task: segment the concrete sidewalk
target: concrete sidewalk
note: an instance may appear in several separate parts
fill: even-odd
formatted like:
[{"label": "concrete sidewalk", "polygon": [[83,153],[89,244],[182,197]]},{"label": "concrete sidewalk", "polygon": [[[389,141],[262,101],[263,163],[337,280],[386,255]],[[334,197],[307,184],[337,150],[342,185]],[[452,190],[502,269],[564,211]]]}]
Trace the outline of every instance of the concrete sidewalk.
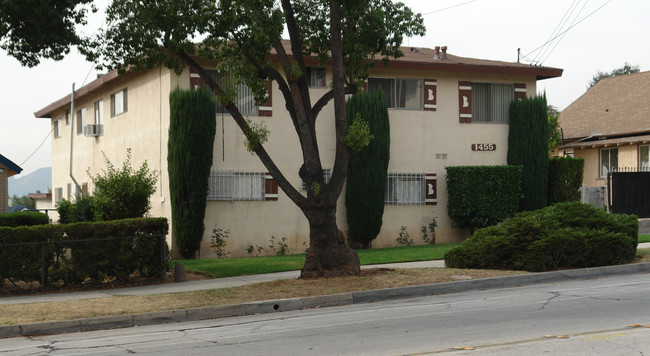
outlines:
[{"label": "concrete sidewalk", "polygon": [[[285,279],[295,279],[299,277],[301,271],[289,271],[283,272],[264,274],[232,277],[174,283],[169,283],[136,287],[77,292],[44,294],[40,295],[31,295],[8,297],[0,298],[0,305],[11,304],[22,304],[48,302],[104,298],[114,296],[136,296],[186,292],[233,287],[256,283]],[[374,268],[424,268],[437,267],[441,268],[445,267],[443,260],[434,260],[430,261],[425,261],[362,266],[361,269]]]},{"label": "concrete sidewalk", "polygon": [[[206,280],[172,283],[124,288],[77,292],[19,296],[0,298],[0,305],[9,304],[20,304],[90,299],[104,298],[114,296],[137,296],[184,292],[234,287],[250,284],[285,279],[294,279],[299,277],[300,271],[283,272],[255,275],[222,278]],[[427,268],[436,267],[441,268],[445,267],[443,260],[424,261],[361,266],[362,269],[371,268]],[[650,242],[638,244],[638,248],[650,248]]]}]

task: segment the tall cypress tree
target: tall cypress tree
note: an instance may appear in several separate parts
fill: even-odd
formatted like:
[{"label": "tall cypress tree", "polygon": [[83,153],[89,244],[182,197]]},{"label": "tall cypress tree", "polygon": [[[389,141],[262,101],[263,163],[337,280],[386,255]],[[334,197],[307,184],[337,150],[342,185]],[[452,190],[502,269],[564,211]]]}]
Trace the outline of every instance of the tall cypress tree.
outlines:
[{"label": "tall cypress tree", "polygon": [[381,228],[384,208],[387,182],[387,172],[390,154],[390,127],[387,103],[383,92],[377,90],[371,93],[360,93],[353,96],[347,103],[347,113],[350,124],[357,116],[368,122],[370,133],[374,136],[369,145],[358,151],[351,151],[347,173],[345,201],[349,231],[349,239],[364,248],[369,248],[372,240],[376,238]]},{"label": "tall cypress tree", "polygon": [[204,90],[184,90],[176,89],[170,95],[170,122],[168,148],[168,162],[169,184],[172,212],[172,227],[177,247],[184,258],[194,258],[200,246],[204,231],[204,222],[209,174],[213,158],[213,148],[216,129],[215,104],[209,93]]},{"label": "tall cypress tree", "polygon": [[522,192],[523,196],[520,202],[519,210],[523,211],[539,209],[546,207],[547,203],[548,175],[548,150],[549,128],[547,118],[547,101],[544,94],[534,98],[527,98],[513,101],[510,107],[510,116],[507,159],[508,165],[522,165]]}]

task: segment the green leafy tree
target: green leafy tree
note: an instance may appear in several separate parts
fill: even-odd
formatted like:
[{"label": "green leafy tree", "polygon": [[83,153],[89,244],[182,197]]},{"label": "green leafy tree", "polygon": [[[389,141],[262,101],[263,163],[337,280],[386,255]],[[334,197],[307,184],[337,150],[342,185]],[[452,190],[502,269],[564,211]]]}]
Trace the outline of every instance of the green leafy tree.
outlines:
[{"label": "green leafy tree", "polygon": [[127,157],[120,170],[116,168],[104,154],[107,167],[102,173],[93,177],[88,173],[95,187],[94,198],[95,215],[99,220],[104,221],[142,217],[150,210],[150,198],[154,193],[157,180],[156,173],[149,170],[146,160],[136,172],[131,165],[131,151],[130,147],[127,151]]},{"label": "green leafy tree", "polygon": [[0,4],[0,47],[10,55],[16,58],[22,65],[32,67],[38,65],[42,58],[48,58],[59,60],[69,53],[70,47],[82,45],[84,41],[76,31],[76,26],[86,24],[86,15],[88,11],[97,11],[91,4],[93,0],[2,0]]},{"label": "green leafy tree", "polygon": [[177,89],[170,94],[170,120],[168,150],[168,161],[169,183],[172,213],[172,229],[176,244],[185,259],[194,258],[202,240],[204,231],[204,221],[206,206],[206,197],[208,189],[208,180],[213,157],[213,147],[216,130],[215,111],[214,101],[206,90],[183,90]]},{"label": "green leafy tree", "polygon": [[588,83],[587,89],[592,87],[601,80],[607,78],[622,75],[637,73],[641,70],[638,65],[631,65],[626,62],[623,66],[615,69],[610,72],[603,72],[599,70],[592,78]]},{"label": "green leafy tree", "polygon": [[519,208],[522,211],[540,209],[547,206],[548,172],[549,126],[547,112],[547,103],[545,95],[541,95],[534,98],[527,98],[513,101],[510,107],[510,115],[507,160],[508,165],[522,166],[522,197]]},{"label": "green leafy tree", "polygon": [[554,114],[549,112],[548,117],[549,136],[548,145],[548,151],[549,157],[552,155],[555,149],[562,141],[562,136],[559,123],[559,113],[555,112]]},{"label": "green leafy tree", "polygon": [[378,90],[371,93],[360,93],[353,96],[347,103],[347,117],[354,117],[359,114],[369,125],[369,132],[373,138],[368,145],[357,151],[351,151],[348,166],[345,200],[349,234],[348,238],[364,248],[369,248],[371,241],[375,239],[381,228],[385,202],[385,196],[387,181],[387,172],[390,155],[390,127],[387,102],[383,93]]},{"label": "green leafy tree", "polygon": [[[423,35],[425,31],[421,14],[415,14],[403,4],[385,0],[340,1],[332,0],[234,0],[226,1],[200,0],[143,2],[138,0],[113,0],[107,11],[109,27],[100,33],[94,50],[88,51],[90,60],[99,58],[110,68],[141,70],[163,65],[179,73],[186,67],[193,68],[217,96],[246,137],[252,149],[289,199],[300,208],[310,224],[310,247],[300,276],[311,277],[360,273],[358,255],[346,246],[336,222],[336,202],[342,191],[348,165],[349,150],[344,141],[348,130],[345,95],[356,93],[357,82],[366,79],[375,59],[389,60],[403,55],[399,48],[405,36]],[[299,140],[303,163],[298,173],[307,186],[320,188],[307,190],[307,197],[294,187],[280,170],[241,113],[233,99],[233,84],[244,83],[251,89],[258,103],[265,101],[268,80],[276,81]],[[324,183],[321,156],[316,137],[316,120],[322,109],[333,100],[336,139],[335,160],[330,181]],[[323,65],[330,63],[332,70],[332,88],[316,100],[312,101],[305,63],[312,55]],[[219,69],[233,73],[236,82],[221,85],[211,78],[195,59],[195,55],[217,61]],[[290,55],[285,50],[281,35],[286,27],[289,37]],[[196,35],[204,39],[198,47],[193,41]],[[273,49],[276,64],[267,61]]]},{"label": "green leafy tree", "polygon": [[14,194],[11,198],[11,206],[23,205],[35,209],[35,200],[25,195],[19,197],[15,195]]}]

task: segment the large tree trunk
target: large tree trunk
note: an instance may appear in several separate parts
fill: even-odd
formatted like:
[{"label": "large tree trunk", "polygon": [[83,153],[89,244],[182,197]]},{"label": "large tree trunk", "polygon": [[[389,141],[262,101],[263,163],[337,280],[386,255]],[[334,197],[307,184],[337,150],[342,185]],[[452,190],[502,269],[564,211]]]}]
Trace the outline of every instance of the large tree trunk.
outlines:
[{"label": "large tree trunk", "polygon": [[317,207],[310,212],[307,217],[310,225],[310,246],[307,252],[305,263],[302,269],[300,278],[309,278],[330,277],[348,275],[360,275],[360,264],[358,256],[355,251],[348,247],[345,243],[345,239],[343,234],[338,228],[336,222],[336,204],[325,207]]}]

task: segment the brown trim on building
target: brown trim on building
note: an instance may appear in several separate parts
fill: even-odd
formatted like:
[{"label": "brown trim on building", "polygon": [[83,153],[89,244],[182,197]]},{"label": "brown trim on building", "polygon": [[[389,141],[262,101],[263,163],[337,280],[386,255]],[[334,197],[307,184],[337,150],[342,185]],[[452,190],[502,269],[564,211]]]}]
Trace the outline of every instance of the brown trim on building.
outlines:
[{"label": "brown trim on building", "polygon": [[471,98],[471,81],[459,81],[458,84],[459,92],[459,123],[472,123]]}]

